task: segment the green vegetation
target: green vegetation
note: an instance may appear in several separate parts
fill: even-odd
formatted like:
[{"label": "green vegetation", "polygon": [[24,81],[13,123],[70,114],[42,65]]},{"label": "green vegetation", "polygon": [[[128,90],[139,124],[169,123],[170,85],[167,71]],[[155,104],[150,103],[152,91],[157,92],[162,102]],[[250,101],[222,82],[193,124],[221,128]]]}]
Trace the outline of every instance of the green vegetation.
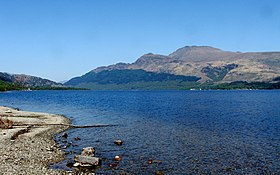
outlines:
[{"label": "green vegetation", "polygon": [[80,84],[79,87],[82,87],[94,90],[188,90],[195,87],[197,88],[199,87],[199,83],[195,82],[189,82],[169,81],[165,81],[163,82],[136,82],[124,84],[106,84],[90,83]]},{"label": "green vegetation", "polygon": [[34,87],[29,89],[34,90],[88,90],[90,89],[84,88],[70,87],[50,87],[46,86],[44,87]]},{"label": "green vegetation", "polygon": [[280,81],[280,77],[277,77],[272,80],[274,81]]},{"label": "green vegetation", "polygon": [[195,82],[199,80],[201,78],[194,76],[188,76],[176,75],[164,73],[159,73],[149,72],[142,70],[131,70],[127,69],[123,70],[119,70],[115,69],[117,70],[105,70],[97,73],[93,72],[90,72],[80,77],[77,77],[72,79],[66,83],[64,84],[66,85],[83,87],[87,84],[94,83],[101,85],[115,84],[119,85],[123,84],[140,83],[150,82],[164,82],[168,81],[187,82]]},{"label": "green vegetation", "polygon": [[88,90],[85,88],[67,87],[48,87],[50,86],[42,87],[27,87],[14,83],[7,82],[3,81],[0,80],[0,91],[4,91],[19,90]]},{"label": "green vegetation", "polygon": [[[251,82],[239,81],[228,83],[219,83],[214,81],[205,83],[196,82],[201,78],[193,76],[186,76],[176,75],[164,73],[159,73],[149,72],[142,70],[105,70],[98,73],[91,72],[81,77],[74,78],[65,84],[69,86],[26,86],[4,80],[0,80],[0,91],[21,90],[85,90],[89,89],[98,90],[181,90],[200,89],[204,90],[219,89],[223,90],[242,89],[280,89],[280,76],[273,79],[274,83],[270,82]],[[215,80],[221,79],[230,70],[238,66],[233,64],[218,68],[208,67],[206,72]],[[75,87],[68,87],[73,86]]]},{"label": "green vegetation", "polygon": [[[200,78],[193,76],[186,76],[176,75],[164,73],[159,73],[149,72],[142,70],[105,70],[97,73],[93,72],[90,72],[81,77],[74,78],[65,84],[67,85],[71,85],[76,87],[97,90],[180,90],[201,89],[205,90],[216,89],[226,90],[237,89],[280,89],[280,83],[256,82],[250,82],[240,81],[228,83],[218,83],[214,81],[213,82],[201,83],[197,82]],[[237,64],[230,64],[225,66],[217,68],[210,67],[207,71],[209,76],[211,75],[214,80],[222,79],[229,71],[237,67]],[[276,78],[277,81],[280,78]]]},{"label": "green vegetation", "polygon": [[176,75],[165,73],[160,73],[148,72],[144,70],[132,70],[128,69],[120,70],[116,69],[114,70],[104,70],[100,72],[96,73],[94,72],[90,72],[80,77],[74,78],[67,82],[66,85],[97,90],[162,90],[166,89],[173,90],[182,90],[189,89],[193,87],[196,87],[200,84],[196,82],[201,78],[193,76],[188,76]]},{"label": "green vegetation", "polygon": [[5,81],[0,80],[0,91],[5,91],[16,90],[20,90],[24,89],[24,87],[20,85],[13,83],[7,82],[3,82]]},{"label": "green vegetation", "polygon": [[202,84],[201,87],[203,89],[216,89],[225,90],[242,89],[280,89],[280,82],[276,83],[262,82],[251,82],[241,81],[237,81],[235,82],[228,83],[216,84]]},{"label": "green vegetation", "polygon": [[250,83],[243,81],[239,81],[235,82],[218,84],[212,83],[203,83],[193,82],[167,81],[161,82],[157,81],[159,82],[136,82],[124,84],[108,84],[88,83],[80,84],[79,87],[81,87],[94,90],[188,90],[192,89],[213,90],[218,90],[251,89],[280,89],[280,81],[279,83],[257,82],[250,82]]},{"label": "green vegetation", "polygon": [[[167,81],[159,82],[161,81],[147,82],[135,82],[123,84],[108,84],[88,83],[80,84],[79,87],[81,88],[71,87],[36,87],[30,88],[32,90],[86,90],[90,89],[97,90],[188,90],[192,89],[213,90],[217,89],[219,90],[223,90],[246,89],[280,89],[280,82],[275,83],[261,82],[251,82],[239,81],[235,82],[218,84],[212,83],[206,83],[190,82],[178,81],[175,80],[171,81]],[[0,81],[0,91],[21,90],[25,90],[29,89],[29,88],[24,87],[17,84]]]},{"label": "green vegetation", "polygon": [[219,81],[223,80],[223,79],[227,74],[229,71],[238,67],[238,65],[234,64],[230,64],[222,67],[214,67],[210,66],[204,67],[201,71],[206,74],[206,76],[210,78],[214,81]]}]

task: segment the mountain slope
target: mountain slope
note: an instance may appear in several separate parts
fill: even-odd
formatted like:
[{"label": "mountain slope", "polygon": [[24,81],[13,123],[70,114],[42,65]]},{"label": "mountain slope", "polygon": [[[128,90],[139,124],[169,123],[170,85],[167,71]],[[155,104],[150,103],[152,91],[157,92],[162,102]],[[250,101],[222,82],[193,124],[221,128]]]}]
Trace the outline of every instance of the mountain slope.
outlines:
[{"label": "mountain slope", "polygon": [[206,62],[220,60],[227,60],[240,55],[242,53],[233,52],[223,51],[219,49],[208,46],[188,46],[181,48],[170,54],[169,57],[187,62]]},{"label": "mountain slope", "polygon": [[33,76],[26,75],[20,74],[22,75],[16,74],[11,74],[0,72],[0,80],[4,82],[13,83],[15,83],[22,86],[27,87],[62,87],[63,85],[49,80]]},{"label": "mountain slope", "polygon": [[[129,64],[121,63],[95,69],[91,72],[99,72],[104,70],[125,69],[141,69],[152,72],[163,73],[168,73],[177,75],[194,76],[201,77],[201,82],[205,82],[212,81],[224,83],[224,82],[245,81],[250,82],[261,81],[267,82],[271,81],[276,77],[280,76],[280,52],[248,52],[244,53],[240,52],[235,52],[223,51],[219,49],[207,46],[187,46],[179,49],[167,56],[156,54],[146,54],[142,56],[133,63]],[[230,66],[235,65],[233,68],[225,72],[223,71],[216,71]],[[215,72],[216,76],[211,76],[208,72]]]},{"label": "mountain slope", "polygon": [[[225,87],[232,82],[252,82],[252,84],[240,83],[237,85],[241,87],[249,85],[252,87],[270,87],[269,82],[273,82],[280,77],[280,52],[235,52],[225,51],[208,46],[185,46],[168,55],[162,55],[149,53],[142,56],[133,63],[118,63],[113,65],[105,66],[97,68],[82,76],[74,78],[64,84],[74,86],[91,88],[92,86],[104,88],[98,85],[110,84],[112,86],[123,84],[129,84],[134,87],[139,87],[139,81],[142,87],[145,87],[143,83],[152,82],[158,82],[153,85],[161,87],[163,86],[167,88],[166,82],[168,81],[176,87],[189,86],[191,81],[194,88],[197,87],[196,81],[198,81],[202,84],[214,84],[224,84],[219,87]],[[166,80],[163,81],[153,74],[151,77],[151,73],[161,74],[165,74],[171,77],[174,75],[186,77],[194,77],[193,81],[176,79]],[[259,84],[254,82],[263,82],[268,83],[264,86]],[[182,82],[189,82],[186,84],[182,85]]]},{"label": "mountain slope", "polygon": [[172,75],[174,74],[160,73],[148,72],[140,69],[136,70],[128,69],[116,69],[112,70],[105,70],[98,72],[90,72],[80,77],[74,78],[65,83],[65,85],[72,86],[88,88],[95,89],[102,87],[108,89],[112,89],[109,87],[116,86],[123,89],[133,89],[133,87],[139,89],[140,87],[144,89],[146,84],[161,86],[171,86],[167,84],[170,83],[174,85],[180,84],[183,82],[195,82],[199,80],[199,77],[192,76]]},{"label": "mountain slope", "polygon": [[0,80],[0,91],[4,91],[15,90],[20,90],[24,89],[24,87],[20,85],[13,83]]}]

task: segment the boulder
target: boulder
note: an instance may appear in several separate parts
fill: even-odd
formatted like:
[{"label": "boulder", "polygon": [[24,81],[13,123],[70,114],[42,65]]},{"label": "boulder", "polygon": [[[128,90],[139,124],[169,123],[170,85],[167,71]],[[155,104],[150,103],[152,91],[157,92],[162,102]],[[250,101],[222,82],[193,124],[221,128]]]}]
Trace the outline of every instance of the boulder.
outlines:
[{"label": "boulder", "polygon": [[84,167],[93,167],[100,166],[101,164],[101,159],[97,157],[84,156],[80,155],[76,155],[74,158],[75,164],[73,165]]},{"label": "boulder", "polygon": [[83,148],[81,155],[84,156],[88,156],[93,157],[95,153],[95,148],[91,147],[85,147],[87,148]]}]

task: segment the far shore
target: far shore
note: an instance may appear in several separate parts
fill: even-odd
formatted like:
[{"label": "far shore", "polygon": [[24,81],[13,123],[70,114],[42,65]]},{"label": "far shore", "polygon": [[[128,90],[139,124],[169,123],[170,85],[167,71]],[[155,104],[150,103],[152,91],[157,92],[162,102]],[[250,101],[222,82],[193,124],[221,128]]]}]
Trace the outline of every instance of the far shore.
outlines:
[{"label": "far shore", "polygon": [[58,124],[70,124],[70,120],[63,116],[44,113],[21,111],[17,109],[1,106],[0,107],[0,119],[5,120],[9,120],[13,122],[12,128],[8,129],[0,129],[0,174],[10,175],[23,174],[69,174],[68,171],[49,169],[49,164],[61,161],[65,158],[65,154],[57,145],[53,139],[54,135],[67,129],[67,126],[57,125]]}]

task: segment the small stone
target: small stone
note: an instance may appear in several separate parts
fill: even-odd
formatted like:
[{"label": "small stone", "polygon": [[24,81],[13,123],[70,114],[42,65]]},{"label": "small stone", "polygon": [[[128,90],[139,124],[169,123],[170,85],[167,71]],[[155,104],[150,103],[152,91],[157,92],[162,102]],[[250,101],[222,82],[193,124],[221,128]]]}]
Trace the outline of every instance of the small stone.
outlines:
[{"label": "small stone", "polygon": [[12,111],[8,109],[8,110],[4,112],[6,113],[12,113]]},{"label": "small stone", "polygon": [[115,140],[114,143],[119,146],[123,144],[122,140]]},{"label": "small stone", "polygon": [[159,175],[163,175],[165,174],[161,171],[158,171],[154,174]]},{"label": "small stone", "polygon": [[78,137],[75,137],[74,140],[82,140]]},{"label": "small stone", "polygon": [[148,161],[148,164],[152,164],[153,162],[152,158],[151,160],[150,158]]},{"label": "small stone", "polygon": [[45,149],[48,151],[54,151],[54,149],[50,147],[50,148]]},{"label": "small stone", "polygon": [[118,166],[118,164],[112,163],[111,164],[110,162],[109,167],[113,168]]},{"label": "small stone", "polygon": [[121,157],[119,156],[115,156],[114,160],[116,161],[120,161],[121,159]]},{"label": "small stone", "polygon": [[67,138],[68,136],[68,135],[65,131],[62,135],[62,137]]},{"label": "small stone", "polygon": [[67,162],[66,165],[68,167],[73,167],[74,165],[74,163],[72,162]]},{"label": "small stone", "polygon": [[73,164],[73,167],[76,167],[80,166],[80,163],[77,162]]},{"label": "small stone", "polygon": [[85,147],[87,148],[83,148],[81,155],[84,156],[88,156],[93,157],[95,152],[95,148],[91,147]]}]

